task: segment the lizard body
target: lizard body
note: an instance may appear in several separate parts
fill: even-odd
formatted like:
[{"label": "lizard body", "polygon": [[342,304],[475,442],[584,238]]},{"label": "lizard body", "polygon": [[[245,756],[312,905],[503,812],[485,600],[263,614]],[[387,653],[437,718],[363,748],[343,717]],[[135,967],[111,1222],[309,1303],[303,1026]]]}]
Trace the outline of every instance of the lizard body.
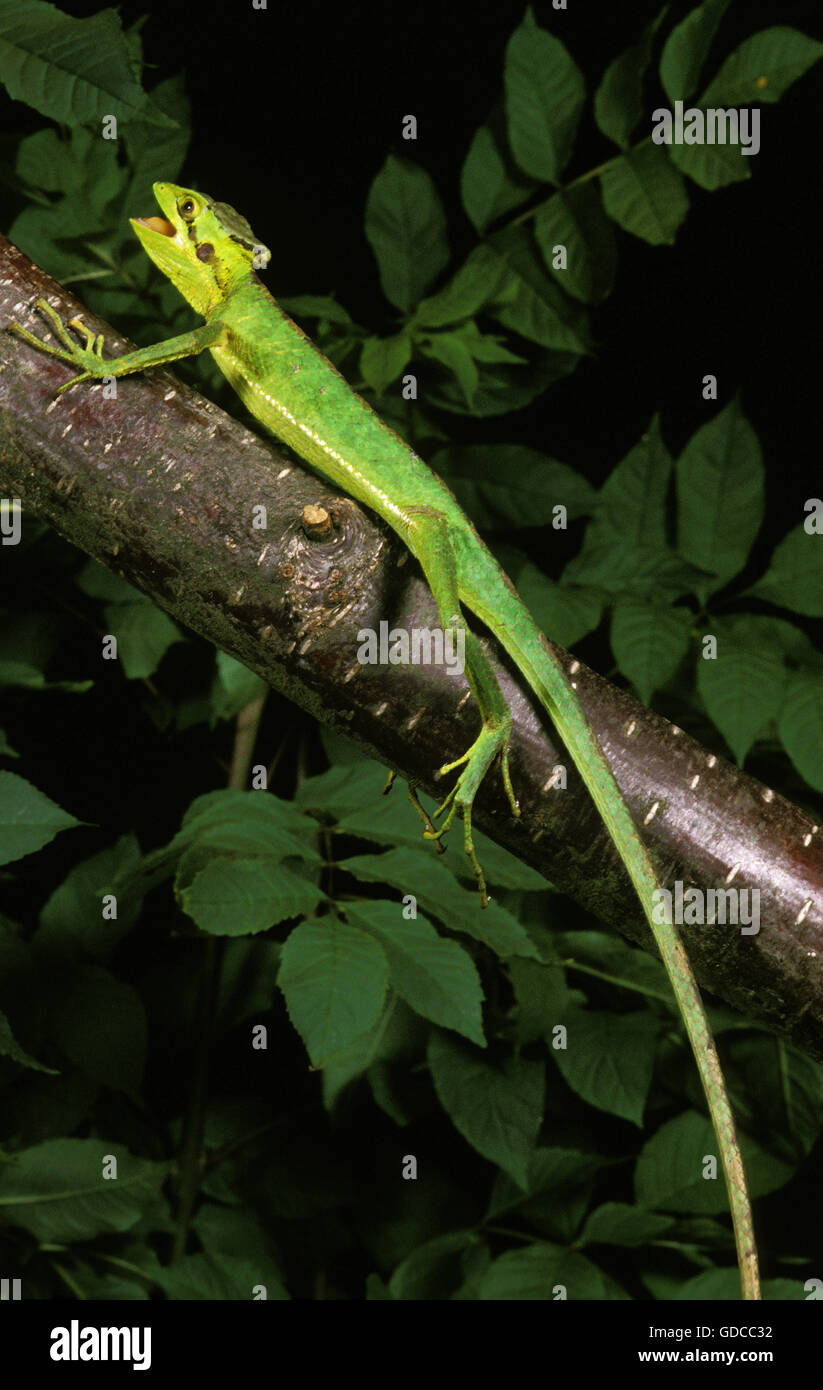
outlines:
[{"label": "lizard body", "polygon": [[45,300],[37,303],[50,317],[62,347],[49,346],[17,324],[11,327],[29,342],[81,369],[60,391],[86,379],[124,375],[208,349],[252,414],[325,477],[383,517],[419,561],[444,624],[464,633],[467,675],[481,715],[482,729],[466,754],[439,772],[462,770],[435,816],[446,815],[441,829],[427,828],[427,838],[440,839],[460,811],[464,822],[465,846],[486,903],[485,883],[472,843],[471,810],[477,787],[497,759],[512,812],[519,813],[507,766],[512,717],[485,651],[464,620],[463,606],[480,618],[513,659],[555,725],[584,780],[631,877],[666,968],[694,1052],[718,1140],[730,1201],[744,1298],[759,1298],[759,1279],[748,1191],[731,1109],[713,1039],[688,958],[673,924],[655,922],[653,908],[661,884],[606,758],[579,703],[572,680],[452,494],[399,435],[386,425],[268,293],[253,271],[265,265],[270,254],[234,210],[192,190],[160,182],[153,187],[164,216],[131,220],[145,251],[205,320],[204,326],[116,359],[102,359],[102,343],[77,319],[69,325],[86,337],[80,347]]}]

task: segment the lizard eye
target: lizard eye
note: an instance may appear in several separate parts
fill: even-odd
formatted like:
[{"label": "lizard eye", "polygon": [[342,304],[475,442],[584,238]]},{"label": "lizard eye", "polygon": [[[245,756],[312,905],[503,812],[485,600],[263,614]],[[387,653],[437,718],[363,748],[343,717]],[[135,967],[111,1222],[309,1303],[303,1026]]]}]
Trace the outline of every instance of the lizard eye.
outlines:
[{"label": "lizard eye", "polygon": [[178,210],[180,214],[184,219],[188,220],[192,218],[196,210],[196,206],[194,202],[190,197],[178,204]]}]

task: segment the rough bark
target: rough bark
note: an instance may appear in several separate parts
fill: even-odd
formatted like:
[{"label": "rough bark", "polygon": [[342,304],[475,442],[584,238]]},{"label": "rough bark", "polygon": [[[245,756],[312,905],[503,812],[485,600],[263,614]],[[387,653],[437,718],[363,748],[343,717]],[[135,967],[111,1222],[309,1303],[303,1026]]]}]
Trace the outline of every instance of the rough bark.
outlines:
[{"label": "rough bark", "polygon": [[[433,776],[436,766],[463,753],[477,729],[477,715],[462,677],[450,677],[442,666],[370,666],[357,663],[360,629],[435,627],[437,614],[422,576],[402,545],[383,524],[162,370],[122,380],[109,400],[100,384],[83,384],[54,402],[54,392],[71,370],[3,331],[12,318],[45,336],[45,323],[29,314],[33,299],[44,294],[66,318],[81,311],[89,326],[106,333],[106,355],[118,355],[129,347],[0,237],[0,497],[16,497],[78,547],[127,579],[180,621],[257,672],[276,688],[434,795],[442,791]],[[761,931],[751,936],[728,924],[681,927],[700,983],[823,1060],[823,835],[807,815],[581,665],[576,671],[577,692],[668,887],[758,889]],[[654,950],[630,882],[584,787],[543,714],[490,640],[488,646],[515,715],[511,770],[523,817],[512,821],[497,775],[487,777],[477,801],[476,821],[486,832],[626,936]],[[306,505],[325,507],[335,523],[327,536],[302,520]],[[567,788],[550,784],[557,764],[567,767]]]}]

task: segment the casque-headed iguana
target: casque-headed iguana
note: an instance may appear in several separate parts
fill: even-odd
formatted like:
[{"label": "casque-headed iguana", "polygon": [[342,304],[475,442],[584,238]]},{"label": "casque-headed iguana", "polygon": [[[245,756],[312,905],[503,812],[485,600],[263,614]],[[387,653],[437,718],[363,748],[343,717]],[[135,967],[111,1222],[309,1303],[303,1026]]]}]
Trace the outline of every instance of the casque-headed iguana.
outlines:
[{"label": "casque-headed iguana", "polygon": [[445,817],[442,827],[423,832],[431,839],[444,835],[459,810],[463,817],[465,846],[486,902],[485,882],[472,843],[471,812],[475,793],[490,766],[499,759],[505,790],[514,815],[519,813],[507,766],[512,717],[485,651],[464,620],[464,607],[480,618],[512,658],[551,719],[581,774],[629,873],[665,964],[697,1061],[719,1145],[729,1194],[744,1298],[759,1298],[758,1268],[745,1175],[721,1068],[694,976],[674,925],[654,920],[657,876],[609,765],[575,694],[574,682],[545,641],[516,592],[451,493],[398,434],[387,426],[274,300],[254,273],[271,258],[241,215],[201,193],[164,182],[153,186],[163,216],[131,219],[144,250],[206,322],[195,330],[114,359],[102,359],[103,341],[76,318],[69,325],[86,339],[81,347],[44,299],[36,304],[50,319],[62,346],[49,346],[17,324],[10,326],[29,343],[73,365],[78,371],[59,391],[93,378],[123,376],[208,349],[249,410],[316,470],[383,517],[418,560],[435,599],[443,627],[463,636],[467,677],[481,714],[481,731],[464,756],[440,770],[441,774],[462,769],[434,818]]}]

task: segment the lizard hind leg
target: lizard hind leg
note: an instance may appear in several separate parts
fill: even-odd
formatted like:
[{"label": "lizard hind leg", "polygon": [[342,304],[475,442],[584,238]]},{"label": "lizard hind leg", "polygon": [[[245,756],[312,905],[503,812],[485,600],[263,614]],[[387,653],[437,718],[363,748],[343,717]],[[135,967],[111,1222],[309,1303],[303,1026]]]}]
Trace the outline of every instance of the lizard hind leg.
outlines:
[{"label": "lizard hind leg", "polygon": [[410,511],[412,548],[420,562],[438,607],[442,625],[462,636],[466,676],[479,708],[482,721],[481,731],[465,754],[438,770],[438,777],[462,768],[457,780],[433,815],[433,819],[446,818],[440,828],[426,827],[424,837],[439,844],[460,811],[464,824],[464,847],[475,874],[483,907],[489,905],[484,875],[475,851],[472,833],[472,808],[477,791],[491,765],[500,757],[504,787],[514,815],[520,814],[510,779],[508,752],[512,723],[511,714],[491,664],[481,644],[468,627],[460,609],[457,562],[451,541],[447,519],[440,513],[424,507]]}]

